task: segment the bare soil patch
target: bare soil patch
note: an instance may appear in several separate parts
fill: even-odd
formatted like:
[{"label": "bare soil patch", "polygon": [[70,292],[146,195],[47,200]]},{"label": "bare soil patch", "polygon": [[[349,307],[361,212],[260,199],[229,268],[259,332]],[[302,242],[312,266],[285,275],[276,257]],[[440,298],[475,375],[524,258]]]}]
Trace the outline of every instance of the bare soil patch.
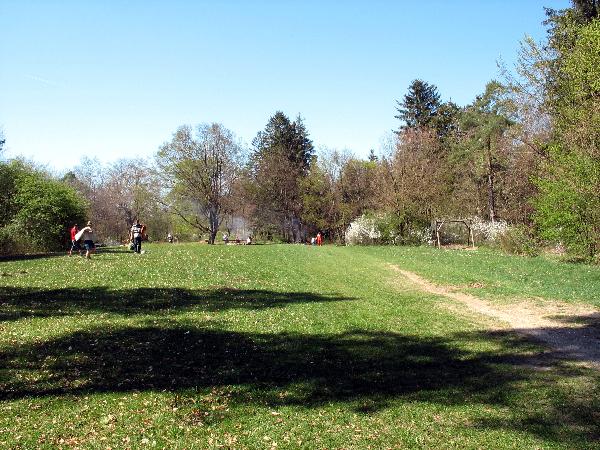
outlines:
[{"label": "bare soil patch", "polygon": [[466,306],[469,310],[501,322],[497,327],[491,324],[490,329],[503,328],[507,327],[520,334],[531,337],[548,345],[565,357],[580,360],[600,370],[600,310],[587,305],[575,304],[543,299],[518,300],[509,304],[497,304],[457,290],[457,286],[445,286],[437,285],[412,272],[403,270],[396,266],[390,265],[392,269],[426,292],[452,299]]}]

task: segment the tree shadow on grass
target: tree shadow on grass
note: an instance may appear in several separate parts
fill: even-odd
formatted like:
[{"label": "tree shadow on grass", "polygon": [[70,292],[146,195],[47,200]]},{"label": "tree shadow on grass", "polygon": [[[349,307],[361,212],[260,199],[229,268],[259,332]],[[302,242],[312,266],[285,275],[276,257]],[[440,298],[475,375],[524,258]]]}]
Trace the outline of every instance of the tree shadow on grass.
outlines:
[{"label": "tree shadow on grass", "polygon": [[64,251],[58,252],[23,254],[8,254],[0,255],[0,262],[18,261],[25,260],[47,259],[48,258],[61,257],[67,255],[68,250]]},{"label": "tree shadow on grass", "polygon": [[195,290],[180,288],[143,288],[115,290],[100,286],[87,288],[42,289],[5,287],[0,287],[0,322],[16,320],[29,317],[47,317],[77,315],[101,312],[120,314],[146,314],[169,313],[193,309],[212,312],[233,309],[244,309],[248,310],[283,307],[300,303],[348,301],[352,298],[334,295],[328,296],[305,292],[281,292],[266,290],[224,288]]},{"label": "tree shadow on grass", "polygon": [[[47,259],[51,258],[67,256],[70,248],[70,243],[68,247],[61,251],[54,252],[32,253],[10,254],[0,254],[0,262],[18,261],[25,260]],[[134,253],[125,246],[106,246],[100,245],[96,247],[96,253],[100,254],[103,253],[108,253],[112,254],[117,253]],[[75,251],[72,257],[77,257],[79,252]],[[84,254],[85,250],[81,244],[81,253]]]},{"label": "tree shadow on grass", "polygon": [[[462,333],[447,338],[410,336],[393,333],[356,331],[333,335],[307,335],[288,333],[248,333],[183,326],[147,326],[139,328],[99,329],[78,332],[46,342],[25,345],[4,352],[0,361],[1,384],[0,399],[7,400],[23,398],[65,395],[87,395],[98,392],[167,391],[195,400],[208,390],[229,389],[228,395],[233,403],[314,408],[335,402],[346,402],[359,413],[371,413],[398,401],[432,403],[446,405],[496,405],[512,411],[500,419],[483,417],[468,427],[519,430],[529,432],[557,442],[583,442],[600,437],[600,426],[594,418],[598,413],[598,386],[578,396],[568,389],[559,387],[568,379],[590,376],[586,369],[563,363],[524,339],[508,333]],[[494,350],[469,350],[491,341]],[[564,409],[573,405],[578,409],[570,414]],[[545,364],[553,364],[553,370],[545,370]],[[549,398],[537,398],[541,393]]]},{"label": "tree shadow on grass", "polygon": [[[524,414],[514,414],[511,418],[487,417],[480,418],[474,425],[476,428],[502,430],[510,429],[523,430],[554,442],[567,444],[569,448],[598,448],[600,441],[600,375],[597,357],[599,353],[582,352],[579,347],[562,346],[555,349],[526,351],[528,356],[524,358],[508,359],[513,365],[524,366],[523,381],[530,382],[528,401],[526,397],[518,407]],[[550,342],[539,335],[561,336],[572,335],[574,328],[567,326],[556,328],[523,329],[512,331],[498,331],[490,333],[478,333],[478,338],[501,342],[506,349],[514,348],[517,353],[519,348],[532,342],[531,338],[546,343]],[[598,322],[589,316],[584,316],[566,321],[585,325],[575,330],[575,335],[583,336],[595,333]],[[519,392],[519,387],[505,390],[506,394],[513,396]],[[575,361],[584,362],[586,366],[571,364]]]}]

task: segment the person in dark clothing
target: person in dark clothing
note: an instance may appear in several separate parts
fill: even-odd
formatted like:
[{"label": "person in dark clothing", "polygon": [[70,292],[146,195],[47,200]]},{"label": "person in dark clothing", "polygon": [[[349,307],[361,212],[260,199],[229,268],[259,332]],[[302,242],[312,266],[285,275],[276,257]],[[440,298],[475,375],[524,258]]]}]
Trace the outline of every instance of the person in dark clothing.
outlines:
[{"label": "person in dark clothing", "polygon": [[137,218],[130,230],[130,239],[132,243],[133,241],[134,247],[134,251],[139,254],[141,251],[141,246],[143,230],[144,227],[140,223]]}]

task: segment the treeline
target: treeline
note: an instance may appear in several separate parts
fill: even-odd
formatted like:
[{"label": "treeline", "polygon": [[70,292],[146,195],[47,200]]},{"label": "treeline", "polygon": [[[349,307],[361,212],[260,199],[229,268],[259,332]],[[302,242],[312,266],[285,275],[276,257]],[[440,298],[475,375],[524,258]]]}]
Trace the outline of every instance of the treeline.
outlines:
[{"label": "treeline", "polygon": [[[248,148],[241,144],[230,130],[219,124],[179,127],[151,160],[122,160],[107,167],[87,159],[58,182],[38,173],[39,178],[80,195],[68,209],[74,212],[73,217],[60,216],[66,237],[66,223],[82,216],[82,206],[96,225],[97,233],[107,241],[122,242],[133,219],[138,217],[147,224],[150,235],[160,239],[170,232],[183,239],[205,239],[214,244],[218,232],[241,229],[257,238],[301,243],[319,231],[332,241],[346,242],[351,225],[369,224],[372,242],[401,244],[424,242],[431,238],[431,222],[440,218],[471,218],[491,225],[502,224],[506,240],[518,252],[529,251],[543,244],[561,245],[574,255],[593,259],[600,251],[600,21],[598,0],[574,0],[572,7],[562,11],[547,10],[547,39],[540,44],[527,37],[522,44],[516,71],[504,69],[499,81],[490,81],[482,92],[466,107],[443,101],[435,85],[416,78],[397,104],[398,127],[390,136],[390,145],[364,159],[337,150],[317,152],[300,115],[294,119],[276,111]],[[2,209],[13,214],[0,224],[5,237],[24,225],[16,211],[27,201],[19,200]],[[27,192],[18,182],[11,192]],[[1,166],[6,173],[14,162]]]}]

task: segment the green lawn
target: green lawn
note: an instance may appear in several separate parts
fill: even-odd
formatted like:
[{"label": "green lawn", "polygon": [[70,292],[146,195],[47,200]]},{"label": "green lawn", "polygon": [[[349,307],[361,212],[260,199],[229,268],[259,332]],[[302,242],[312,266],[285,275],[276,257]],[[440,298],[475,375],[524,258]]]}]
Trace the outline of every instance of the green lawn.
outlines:
[{"label": "green lawn", "polygon": [[596,267],[506,256],[490,251],[442,251],[426,248],[352,247],[275,245],[238,246],[176,245],[147,245],[144,256],[109,248],[90,261],[77,257],[60,256],[0,262],[0,448],[252,448],[600,448],[600,373],[553,357],[546,349],[509,332],[487,332],[482,320],[458,316],[445,306],[450,300],[423,293],[401,279],[389,266],[390,262],[438,283],[466,286],[480,282],[477,294],[499,302],[516,296],[555,299],[600,305],[600,270]]}]

